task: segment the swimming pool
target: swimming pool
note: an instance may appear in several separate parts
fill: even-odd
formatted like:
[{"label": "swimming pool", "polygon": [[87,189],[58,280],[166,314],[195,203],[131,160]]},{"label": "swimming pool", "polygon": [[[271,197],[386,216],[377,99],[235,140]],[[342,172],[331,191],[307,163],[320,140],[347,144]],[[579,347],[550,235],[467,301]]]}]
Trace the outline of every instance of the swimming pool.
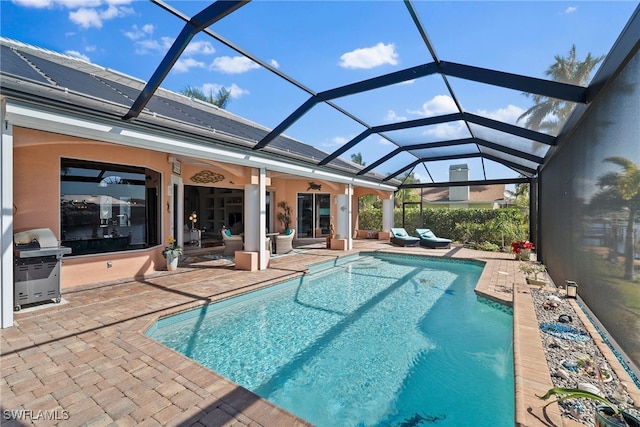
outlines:
[{"label": "swimming pool", "polygon": [[473,291],[483,269],[480,263],[386,254],[367,254],[343,260],[341,265],[315,268],[311,274],[265,289],[160,320],[146,332],[148,336],[210,368],[261,396],[318,426],[414,426],[430,424],[448,426],[514,425],[514,393],[512,335],[512,316],[508,308],[478,298]]}]

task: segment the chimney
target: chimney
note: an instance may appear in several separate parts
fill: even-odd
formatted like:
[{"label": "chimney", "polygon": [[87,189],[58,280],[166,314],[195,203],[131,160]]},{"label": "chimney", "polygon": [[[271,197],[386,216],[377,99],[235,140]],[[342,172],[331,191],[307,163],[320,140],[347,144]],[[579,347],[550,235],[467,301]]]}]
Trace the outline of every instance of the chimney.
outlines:
[{"label": "chimney", "polygon": [[[454,182],[469,181],[469,170],[467,164],[459,164],[457,165],[451,165],[449,168],[449,178],[450,182]],[[469,186],[451,186],[449,189],[449,201],[464,201],[469,200]]]}]

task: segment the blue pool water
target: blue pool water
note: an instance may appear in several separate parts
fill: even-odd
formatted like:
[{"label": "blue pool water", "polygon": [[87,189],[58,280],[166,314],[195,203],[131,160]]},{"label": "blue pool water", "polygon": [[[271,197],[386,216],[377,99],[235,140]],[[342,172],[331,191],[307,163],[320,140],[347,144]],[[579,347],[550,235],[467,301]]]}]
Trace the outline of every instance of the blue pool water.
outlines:
[{"label": "blue pool water", "polygon": [[160,320],[147,332],[148,336],[210,368],[261,396],[318,426],[505,426],[514,424],[514,400],[512,334],[512,315],[507,308],[478,298],[473,291],[484,267],[477,263],[394,255],[374,254],[352,257],[342,264],[269,288]]}]

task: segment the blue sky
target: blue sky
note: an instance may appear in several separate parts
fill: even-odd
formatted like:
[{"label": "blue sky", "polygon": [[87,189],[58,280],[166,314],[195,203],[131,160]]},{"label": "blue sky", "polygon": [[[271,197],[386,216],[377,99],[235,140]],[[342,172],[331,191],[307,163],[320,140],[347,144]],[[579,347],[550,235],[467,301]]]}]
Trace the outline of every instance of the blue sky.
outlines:
[{"label": "blue sky", "polygon": [[[264,1],[256,0],[212,26],[211,30],[316,92],[433,61],[401,1]],[[414,1],[414,5],[440,59],[541,78],[556,55],[565,55],[574,43],[579,56],[606,55],[638,4],[634,1],[536,1],[462,2]],[[152,2],[123,0],[1,0],[1,32],[2,36],[85,59],[144,81],[148,80],[184,24]],[[228,111],[271,128],[277,125],[310,96],[203,33],[195,37],[161,86],[177,92],[189,85],[214,92],[223,86],[232,92]],[[455,111],[455,106],[441,77],[436,75],[337,100],[337,104],[372,126]],[[530,100],[516,91],[450,78],[449,82],[465,111],[516,124],[517,117],[530,106]],[[365,128],[325,105],[319,105],[285,132],[289,135],[331,153]],[[401,144],[467,137],[469,132],[457,122],[399,132],[388,135]],[[448,165],[463,162],[470,164],[471,179],[483,179],[483,165],[477,160],[432,162],[414,171],[424,182],[448,180]],[[342,156],[348,159],[351,153],[361,152],[367,165],[397,147],[383,138],[373,135]],[[189,17],[210,4],[204,1],[168,1],[170,5]],[[483,162],[487,178],[513,178],[517,173],[491,161]],[[380,173],[391,173],[413,159],[407,153],[377,168]]]}]

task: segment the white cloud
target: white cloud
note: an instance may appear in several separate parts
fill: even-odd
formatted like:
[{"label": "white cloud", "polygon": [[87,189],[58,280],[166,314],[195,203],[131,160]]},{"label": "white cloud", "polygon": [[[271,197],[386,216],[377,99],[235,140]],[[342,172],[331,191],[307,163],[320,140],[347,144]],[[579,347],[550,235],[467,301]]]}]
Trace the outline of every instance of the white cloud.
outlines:
[{"label": "white cloud", "polygon": [[47,8],[58,7],[76,10],[82,8],[96,8],[103,5],[118,7],[131,4],[134,0],[12,0],[14,4],[24,7],[39,8]]},{"label": "white cloud", "polygon": [[72,50],[68,50],[64,52],[70,56],[89,62],[91,62],[89,57],[77,51]]},{"label": "white cloud", "polygon": [[353,69],[369,69],[386,64],[395,65],[398,63],[398,54],[395,50],[395,44],[387,44],[379,43],[374,46],[366,48],[359,48],[341,55],[339,64],[341,67]]},{"label": "white cloud", "polygon": [[446,95],[437,95],[430,100],[424,103],[421,110],[407,110],[408,113],[424,117],[429,117],[444,114],[453,113],[458,111],[456,105],[454,101],[450,96]]},{"label": "white cloud", "polygon": [[113,5],[124,5],[132,3],[133,0],[106,0],[106,3]]},{"label": "white cloud", "polygon": [[226,87],[222,85],[218,84],[210,83],[205,83],[201,88],[201,89],[205,95],[212,94],[217,94],[220,89],[224,87],[230,92],[230,97],[233,99],[237,99],[244,95],[248,95],[250,92],[244,89],[242,89],[234,83],[230,87]]},{"label": "white cloud", "polygon": [[[135,52],[140,55],[155,53],[163,54],[167,52],[174,42],[175,39],[168,37],[162,37],[158,40],[147,37],[153,34],[155,29],[153,25],[148,24],[139,29],[135,24],[131,30],[124,33],[124,36],[135,42],[136,49]],[[204,55],[213,54],[216,50],[210,42],[202,41],[197,41],[189,44],[183,53],[183,58],[179,59],[180,64],[175,65],[179,67],[178,72],[185,72],[194,67],[206,68],[206,64],[191,58],[198,54]]]},{"label": "white cloud", "polygon": [[438,124],[434,126],[429,126],[424,132],[425,135],[432,136],[436,137],[436,138],[445,140],[454,139],[468,138],[469,134],[467,129],[462,123],[458,122],[452,122],[450,123],[444,123]]},{"label": "white cloud", "polygon": [[142,55],[152,53],[157,53],[164,54],[169,49],[172,44],[174,40],[169,37],[162,37],[159,41],[153,39],[139,40],[135,42],[136,50],[135,49],[136,54]]},{"label": "white cloud", "polygon": [[424,175],[416,171],[417,168],[416,167],[413,171],[413,177],[419,181],[417,182],[423,183],[427,182],[431,182],[431,178],[427,175]]},{"label": "white cloud", "polygon": [[106,4],[112,3],[108,1],[104,2],[97,0],[52,0],[52,4],[62,6],[71,9],[82,8],[80,7],[92,8],[100,6],[103,3],[108,3]]},{"label": "white cloud", "polygon": [[66,2],[65,6],[69,8],[80,5],[84,6],[74,11],[69,12],[69,19],[76,24],[86,29],[91,27],[98,28],[102,28],[103,22],[112,19],[125,16],[133,13],[133,9],[121,6],[122,3],[109,4],[112,2],[107,2],[107,7],[104,9],[98,9],[97,7],[101,2],[77,2]]},{"label": "white cloud", "polygon": [[261,68],[258,64],[245,57],[237,56],[236,57],[222,56],[223,57],[216,57],[208,69],[213,70],[228,74],[237,74],[246,72],[252,69]]},{"label": "white cloud", "polygon": [[330,143],[329,146],[342,146],[349,141],[346,137],[341,136],[337,136],[330,139]]},{"label": "white cloud", "polygon": [[185,58],[183,59],[181,58],[177,60],[172,69],[174,71],[177,73],[184,73],[188,72],[193,68],[206,68],[206,64],[204,62],[198,61],[192,58]]},{"label": "white cloud", "polygon": [[230,87],[226,89],[230,91],[230,94],[231,98],[236,99],[242,97],[240,96],[248,95],[250,92],[248,90],[242,89],[235,84],[232,84],[231,87]]},{"label": "white cloud", "polygon": [[380,138],[378,142],[379,144],[384,145],[392,145],[392,143],[388,140],[384,138]]},{"label": "white cloud", "polygon": [[402,116],[398,116],[395,111],[391,110],[390,109],[385,117],[385,121],[392,122],[399,122],[406,121],[408,117]]},{"label": "white cloud", "polygon": [[199,54],[204,55],[210,55],[215,53],[215,49],[211,43],[206,41],[192,41],[187,47],[184,52],[185,55],[195,55]]},{"label": "white cloud", "polygon": [[[437,95],[422,105],[422,109],[418,110],[407,110],[408,113],[424,117],[430,117],[447,114],[454,113],[458,111],[454,101],[449,95]],[[506,107],[491,111],[485,110],[477,110],[475,114],[502,122],[513,124],[517,124],[517,119],[525,110],[517,106],[509,104]],[[433,126],[430,126],[425,132],[425,134],[441,138],[452,138],[469,137],[468,132],[466,128],[458,123],[444,123]],[[396,114],[390,110],[387,119],[402,119],[398,116],[391,116]]]},{"label": "white cloud", "polygon": [[567,14],[569,14],[574,12],[577,11],[577,7],[573,6],[571,6],[569,7],[565,10],[566,15]]},{"label": "white cloud", "polygon": [[53,2],[50,0],[13,0],[13,3],[23,7],[38,8],[46,8],[51,7]]},{"label": "white cloud", "polygon": [[506,108],[502,108],[494,111],[478,110],[478,115],[486,117],[503,122],[512,124],[516,124],[519,116],[523,114],[525,110],[519,107],[510,104]]},{"label": "white cloud", "polygon": [[270,62],[270,63],[274,68],[279,69],[280,67],[278,62],[274,59],[273,58]]},{"label": "white cloud", "polygon": [[134,10],[128,6],[133,0],[13,0],[14,3],[20,6],[30,8],[63,8],[71,10],[68,15],[70,21],[85,29],[92,28],[102,28],[104,21],[105,21],[132,14]]},{"label": "white cloud", "polygon": [[102,20],[99,15],[98,11],[95,9],[81,8],[76,11],[69,13],[69,19],[76,24],[80,25],[83,28],[92,28],[90,27],[101,28],[102,26]]},{"label": "white cloud", "polygon": [[122,10],[117,7],[113,5],[109,5],[107,9],[100,12],[100,15],[101,19],[105,20],[109,20],[120,16],[122,16],[127,13],[126,12],[125,10]]},{"label": "white cloud", "polygon": [[155,27],[151,24],[145,24],[142,28],[138,28],[137,25],[133,25],[131,30],[124,32],[125,37],[129,38],[131,40],[136,40],[152,35]]}]

